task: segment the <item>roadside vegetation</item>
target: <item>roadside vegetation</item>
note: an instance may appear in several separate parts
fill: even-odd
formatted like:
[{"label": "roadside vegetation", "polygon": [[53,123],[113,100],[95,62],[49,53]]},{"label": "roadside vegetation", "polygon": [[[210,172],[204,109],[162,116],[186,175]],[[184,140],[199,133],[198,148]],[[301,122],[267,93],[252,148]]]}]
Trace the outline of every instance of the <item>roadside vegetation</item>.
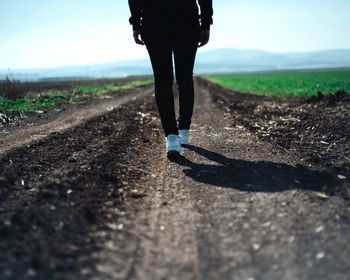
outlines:
[{"label": "roadside vegetation", "polygon": [[124,81],[122,80],[118,82],[98,83],[90,85],[76,86],[71,88],[57,89],[50,89],[34,94],[32,92],[28,94],[25,89],[25,86],[18,81],[7,79],[4,82],[0,84],[0,113],[34,112],[67,103],[87,100],[96,97],[135,88],[153,83],[152,79],[137,80],[131,81]]},{"label": "roadside vegetation", "polygon": [[224,88],[241,92],[259,95],[274,96],[284,98],[297,97],[309,97],[322,94],[325,95],[332,94],[338,91],[350,92],[350,69],[342,69],[344,70],[297,71],[258,73],[238,74],[215,76],[205,76],[204,78]]}]

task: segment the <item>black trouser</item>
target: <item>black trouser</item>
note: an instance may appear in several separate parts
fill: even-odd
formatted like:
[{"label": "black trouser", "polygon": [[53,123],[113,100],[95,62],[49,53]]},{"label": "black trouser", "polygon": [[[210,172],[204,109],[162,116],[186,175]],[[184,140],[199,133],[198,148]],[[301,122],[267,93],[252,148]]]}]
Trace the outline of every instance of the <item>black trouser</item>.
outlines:
[{"label": "black trouser", "polygon": [[[163,128],[166,136],[170,134],[178,134],[178,129],[190,129],[194,103],[193,69],[199,38],[199,24],[183,24],[165,27],[157,25],[145,26],[141,36],[145,42],[151,60],[155,81],[155,97]],[[173,56],[174,58],[176,79],[179,91],[179,117],[176,121],[174,102],[173,87],[174,74],[173,73]]]}]

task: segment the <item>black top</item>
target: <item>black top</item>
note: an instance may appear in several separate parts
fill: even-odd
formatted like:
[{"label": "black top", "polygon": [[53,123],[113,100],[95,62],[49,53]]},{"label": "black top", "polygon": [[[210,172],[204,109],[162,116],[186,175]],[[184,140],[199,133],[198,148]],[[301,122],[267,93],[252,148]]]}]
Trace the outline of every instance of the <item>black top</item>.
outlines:
[{"label": "black top", "polygon": [[142,26],[148,23],[154,23],[158,25],[166,25],[172,23],[196,22],[200,21],[202,29],[209,29],[211,24],[213,23],[212,16],[213,15],[212,0],[198,0],[201,13],[199,16],[199,11],[197,3],[197,0],[132,0],[128,0],[131,13],[130,22],[133,26],[133,30],[140,30]]}]

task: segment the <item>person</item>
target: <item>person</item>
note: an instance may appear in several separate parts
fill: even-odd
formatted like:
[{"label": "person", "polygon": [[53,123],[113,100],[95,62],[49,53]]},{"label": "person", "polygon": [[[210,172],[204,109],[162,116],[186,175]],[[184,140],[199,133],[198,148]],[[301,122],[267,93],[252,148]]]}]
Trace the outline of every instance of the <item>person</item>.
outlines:
[{"label": "person", "polygon": [[[189,143],[189,136],[194,103],[193,71],[197,49],[207,44],[209,40],[210,30],[210,26],[213,22],[213,13],[212,0],[129,0],[129,4],[131,15],[129,21],[133,28],[133,34],[135,42],[141,45],[145,45],[149,54],[154,74],[155,84],[155,97],[157,106],[165,136],[165,145],[168,158],[176,158],[182,155],[182,150],[181,145]],[[178,86],[179,96],[179,118],[176,119],[174,102],[173,85],[174,76],[173,65],[174,59],[176,80]]]}]

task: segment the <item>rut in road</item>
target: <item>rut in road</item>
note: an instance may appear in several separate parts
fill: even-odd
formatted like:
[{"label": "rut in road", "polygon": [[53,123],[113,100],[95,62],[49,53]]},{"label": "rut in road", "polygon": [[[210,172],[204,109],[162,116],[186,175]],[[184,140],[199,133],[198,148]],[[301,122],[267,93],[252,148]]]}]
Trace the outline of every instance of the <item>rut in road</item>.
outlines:
[{"label": "rut in road", "polygon": [[[343,183],[325,172],[306,168],[293,154],[279,149],[267,142],[262,142],[240,126],[236,126],[229,113],[222,110],[211,98],[216,94],[197,82],[196,103],[191,144],[185,147],[185,158],[175,162],[168,161],[165,156],[163,138],[153,101],[149,96],[129,103],[122,108],[90,121],[81,126],[32,146],[4,156],[3,163],[19,155],[35,166],[30,168],[15,162],[16,168],[23,170],[17,174],[7,171],[1,175],[5,183],[12,180],[18,189],[1,193],[7,200],[0,205],[5,211],[0,213],[5,225],[0,228],[0,235],[7,243],[0,242],[0,249],[8,255],[1,257],[1,274],[13,279],[17,276],[35,277],[39,279],[75,279],[82,277],[86,279],[256,279],[349,279],[350,234],[349,205],[342,197],[321,195],[324,185],[338,187]],[[8,248],[9,243],[12,249],[21,246],[27,248],[18,271],[14,271],[17,254]],[[20,175],[30,186],[22,191],[16,179]],[[24,221],[34,219],[35,228],[31,228]],[[30,157],[31,150],[38,153],[36,160]],[[22,232],[28,234],[21,238],[15,237]],[[34,253],[35,249],[41,251],[39,256]]]}]

